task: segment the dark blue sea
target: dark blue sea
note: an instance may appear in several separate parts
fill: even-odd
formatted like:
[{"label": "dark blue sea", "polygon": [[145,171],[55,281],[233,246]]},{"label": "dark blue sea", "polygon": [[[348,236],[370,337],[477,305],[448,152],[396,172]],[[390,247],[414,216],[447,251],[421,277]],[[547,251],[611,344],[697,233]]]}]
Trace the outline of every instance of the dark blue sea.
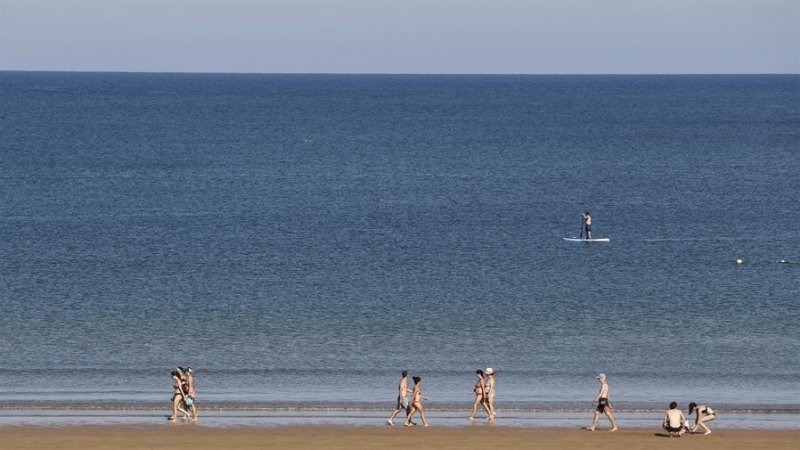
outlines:
[{"label": "dark blue sea", "polygon": [[[606,372],[621,426],[626,413],[657,411],[671,401],[704,403],[730,413],[786,413],[797,425],[800,403],[800,76],[470,76],[159,74],[0,72],[0,409],[169,410],[170,373],[178,364],[195,368],[200,410],[370,412],[380,417],[392,410],[400,370],[423,376],[430,411],[466,418],[476,368],[496,369],[498,419],[530,412],[573,413],[588,420],[598,372]],[[567,243],[561,238],[579,236],[583,210],[593,213],[596,237],[610,238],[609,243]]]}]

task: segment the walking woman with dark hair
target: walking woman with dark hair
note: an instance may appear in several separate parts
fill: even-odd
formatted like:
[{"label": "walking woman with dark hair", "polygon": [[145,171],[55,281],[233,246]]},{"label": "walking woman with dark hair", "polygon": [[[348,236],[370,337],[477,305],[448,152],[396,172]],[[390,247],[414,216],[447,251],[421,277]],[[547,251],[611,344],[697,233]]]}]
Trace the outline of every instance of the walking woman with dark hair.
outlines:
[{"label": "walking woman with dark hair", "polygon": [[479,404],[486,411],[488,416],[492,416],[487,406],[486,401],[487,401],[485,393],[486,389],[485,383],[484,372],[479,369],[475,373],[477,380],[474,386],[473,391],[475,398],[473,403],[472,412],[468,420],[474,420]]},{"label": "walking woman with dark hair", "polygon": [[409,413],[404,424],[406,426],[412,426],[411,420],[415,412],[418,410],[424,427],[429,427],[429,424],[426,420],[424,409],[422,404],[422,400],[427,400],[427,398],[422,395],[421,388],[422,378],[418,376],[413,377],[414,385],[411,397],[411,404]]},{"label": "walking woman with dark hair", "polygon": [[183,380],[180,372],[176,370],[171,372],[171,377],[173,381],[173,395],[171,399],[172,403],[172,413],[168,420],[176,422],[178,410],[183,414],[184,419],[189,416],[189,413],[181,407],[187,396],[186,392],[184,391]]}]

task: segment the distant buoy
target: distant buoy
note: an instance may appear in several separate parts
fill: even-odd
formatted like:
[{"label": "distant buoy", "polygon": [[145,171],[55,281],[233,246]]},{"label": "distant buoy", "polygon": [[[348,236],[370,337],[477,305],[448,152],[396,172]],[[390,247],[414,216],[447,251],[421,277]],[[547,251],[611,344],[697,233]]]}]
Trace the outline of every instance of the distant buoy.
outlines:
[{"label": "distant buoy", "polygon": [[736,259],[736,261],[737,265],[742,265],[744,262],[744,260],[740,258]]}]

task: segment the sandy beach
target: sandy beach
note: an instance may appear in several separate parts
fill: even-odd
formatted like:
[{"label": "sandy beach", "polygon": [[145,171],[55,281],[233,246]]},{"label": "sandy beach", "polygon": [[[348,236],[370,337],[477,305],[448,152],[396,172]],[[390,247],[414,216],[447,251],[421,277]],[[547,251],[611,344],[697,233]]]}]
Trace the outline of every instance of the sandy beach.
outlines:
[{"label": "sandy beach", "polygon": [[225,449],[229,448],[246,449],[274,448],[352,450],[396,447],[453,450],[497,448],[511,449],[558,448],[562,450],[581,449],[605,450],[628,449],[670,449],[702,446],[703,450],[783,450],[796,449],[800,443],[800,430],[720,430],[708,436],[690,435],[679,438],[669,438],[656,429],[624,429],[614,433],[563,428],[471,427],[438,427],[409,429],[400,427],[345,427],[311,426],[266,428],[246,427],[217,428],[166,426],[150,426],[4,427],[0,429],[0,442],[3,448],[20,450],[47,449],[83,450],[104,449],[175,449],[176,445],[197,450]]}]

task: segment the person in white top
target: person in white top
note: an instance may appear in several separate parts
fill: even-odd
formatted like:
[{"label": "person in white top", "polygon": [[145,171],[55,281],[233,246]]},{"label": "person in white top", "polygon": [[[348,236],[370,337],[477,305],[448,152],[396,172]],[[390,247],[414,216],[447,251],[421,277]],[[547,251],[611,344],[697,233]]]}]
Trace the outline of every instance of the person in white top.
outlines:
[{"label": "person in white top", "polygon": [[662,428],[668,432],[670,437],[675,437],[673,436],[681,437],[684,431],[684,427],[686,419],[682,411],[678,407],[677,402],[670,402],[669,409],[664,414],[662,421]]}]

